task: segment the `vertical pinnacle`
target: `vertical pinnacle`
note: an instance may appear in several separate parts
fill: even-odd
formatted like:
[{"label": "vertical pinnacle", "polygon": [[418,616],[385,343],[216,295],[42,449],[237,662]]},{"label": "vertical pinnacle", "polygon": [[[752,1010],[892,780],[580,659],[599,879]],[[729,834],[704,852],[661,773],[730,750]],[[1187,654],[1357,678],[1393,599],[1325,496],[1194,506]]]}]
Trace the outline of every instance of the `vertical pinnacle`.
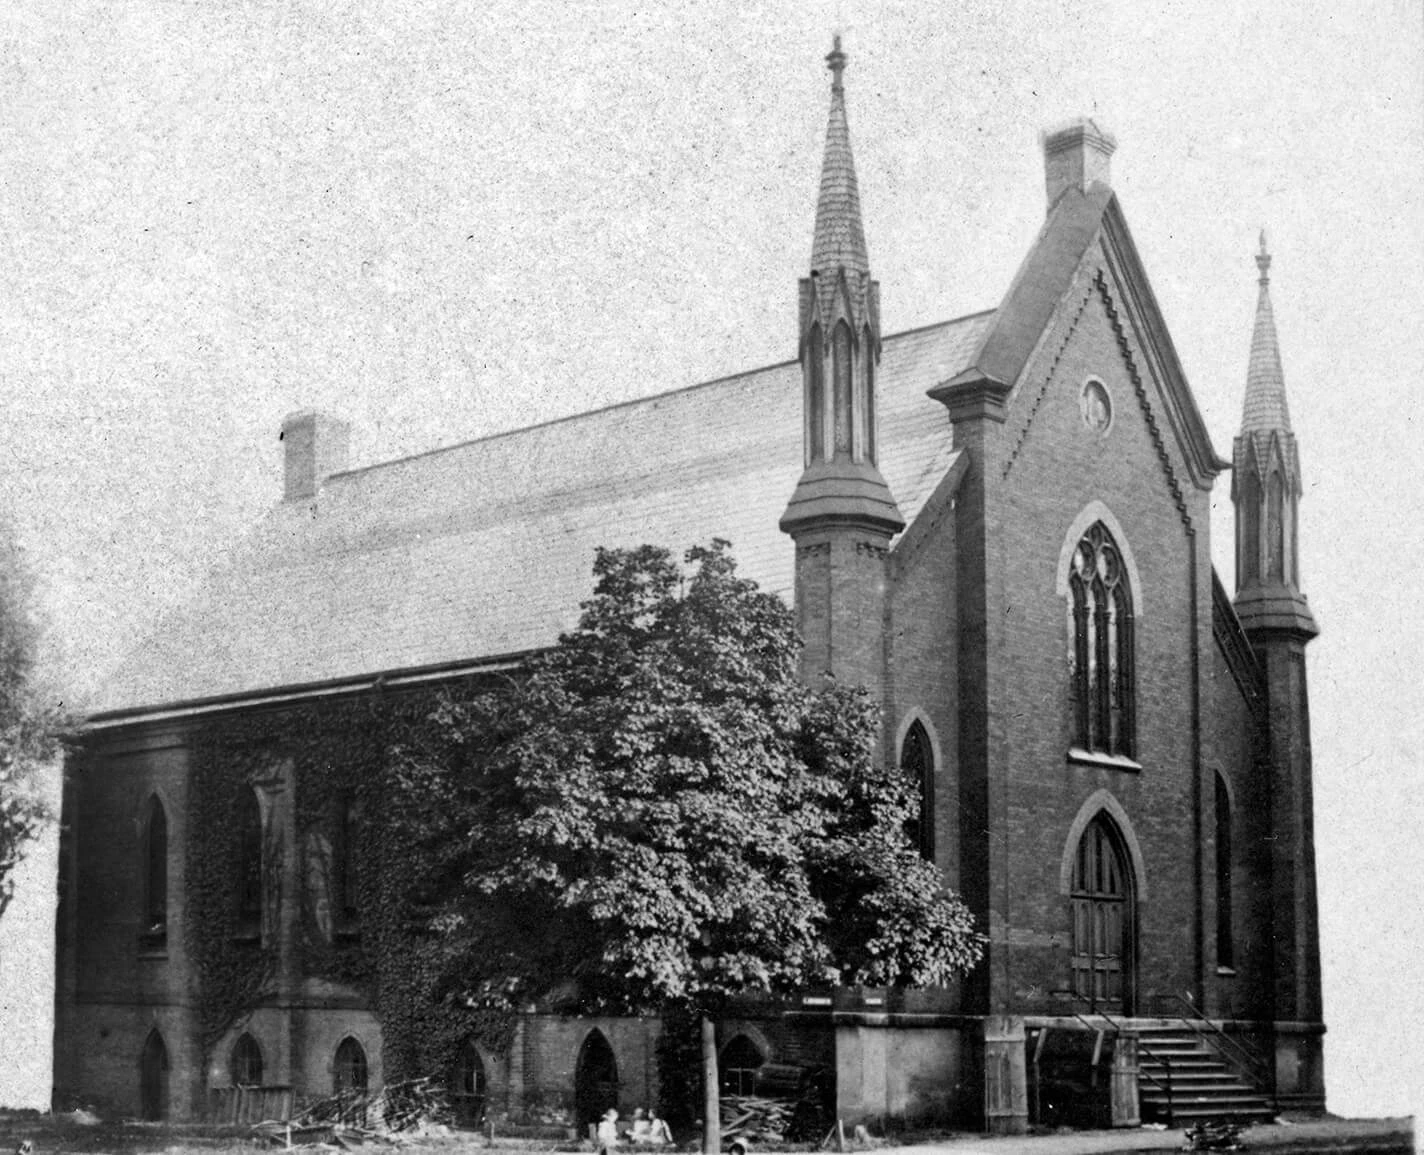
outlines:
[{"label": "vertical pinnacle", "polygon": [[1266,235],[1263,227],[1260,233],[1260,249],[1255,259],[1260,273],[1259,284],[1264,285],[1269,284],[1269,270],[1271,262],[1271,257],[1267,250]]}]

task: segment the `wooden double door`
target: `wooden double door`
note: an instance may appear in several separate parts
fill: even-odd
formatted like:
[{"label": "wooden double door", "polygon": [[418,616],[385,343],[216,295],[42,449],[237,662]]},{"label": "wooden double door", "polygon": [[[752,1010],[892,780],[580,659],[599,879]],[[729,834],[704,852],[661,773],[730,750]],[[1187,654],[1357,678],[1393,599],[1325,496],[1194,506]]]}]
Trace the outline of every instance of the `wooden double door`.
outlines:
[{"label": "wooden double door", "polygon": [[1102,814],[1087,827],[1078,845],[1071,886],[1072,922],[1072,991],[1092,1009],[1123,1014],[1134,1013],[1135,963],[1135,888],[1130,865],[1121,836],[1112,821]]}]

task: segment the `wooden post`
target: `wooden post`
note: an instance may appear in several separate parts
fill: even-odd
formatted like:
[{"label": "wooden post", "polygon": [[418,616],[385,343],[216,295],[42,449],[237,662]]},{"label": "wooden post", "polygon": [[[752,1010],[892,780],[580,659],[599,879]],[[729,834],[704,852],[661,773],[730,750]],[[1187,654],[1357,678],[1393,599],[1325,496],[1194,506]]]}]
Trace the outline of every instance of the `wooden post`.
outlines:
[{"label": "wooden post", "polygon": [[704,1014],[701,1020],[701,1049],[703,1073],[703,1124],[702,1155],[720,1155],[720,1113],[715,1026],[710,1018]]}]

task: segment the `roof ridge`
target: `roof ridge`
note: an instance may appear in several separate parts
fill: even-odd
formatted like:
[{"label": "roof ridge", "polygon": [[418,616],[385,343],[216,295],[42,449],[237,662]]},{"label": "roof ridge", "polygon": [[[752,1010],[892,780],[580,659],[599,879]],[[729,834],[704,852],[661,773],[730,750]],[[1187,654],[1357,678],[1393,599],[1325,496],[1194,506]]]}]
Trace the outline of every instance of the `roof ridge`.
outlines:
[{"label": "roof ridge", "polygon": [[[472,438],[463,441],[333,473],[326,480],[325,484],[341,479],[489,442],[656,401],[799,364],[798,359],[790,358],[740,372],[730,373],[665,391],[627,399],[602,406]],[[947,328],[996,312],[995,306],[945,320],[929,323],[889,335],[883,341],[890,342],[939,328]]]}]

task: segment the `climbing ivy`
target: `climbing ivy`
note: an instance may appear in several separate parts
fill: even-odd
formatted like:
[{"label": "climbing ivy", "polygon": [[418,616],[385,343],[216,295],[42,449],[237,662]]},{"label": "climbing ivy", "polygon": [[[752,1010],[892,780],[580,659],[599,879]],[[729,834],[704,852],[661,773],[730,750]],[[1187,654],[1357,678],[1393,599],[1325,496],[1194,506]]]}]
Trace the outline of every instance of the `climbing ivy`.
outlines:
[{"label": "climbing ivy", "polygon": [[[501,1008],[483,1008],[443,990],[445,944],[428,891],[456,859],[446,831],[447,785],[438,775],[413,771],[410,752],[427,746],[440,703],[462,697],[470,688],[455,686],[403,694],[374,692],[279,709],[219,716],[204,723],[193,738],[186,877],[185,941],[195,970],[204,1077],[215,1045],[274,994],[281,954],[283,897],[297,901],[289,958],[296,973],[350,986],[363,997],[381,1022],[386,1078],[390,1080],[447,1071],[466,1041],[476,1036],[490,1049],[503,1050],[512,1032],[513,1018]],[[259,937],[238,926],[236,892],[240,798],[253,787],[274,800],[264,842],[264,926]],[[354,844],[348,857],[359,865],[354,882],[355,920],[345,924],[326,900],[339,810],[347,798],[355,800]],[[283,896],[283,886],[296,887],[296,895]]]}]

